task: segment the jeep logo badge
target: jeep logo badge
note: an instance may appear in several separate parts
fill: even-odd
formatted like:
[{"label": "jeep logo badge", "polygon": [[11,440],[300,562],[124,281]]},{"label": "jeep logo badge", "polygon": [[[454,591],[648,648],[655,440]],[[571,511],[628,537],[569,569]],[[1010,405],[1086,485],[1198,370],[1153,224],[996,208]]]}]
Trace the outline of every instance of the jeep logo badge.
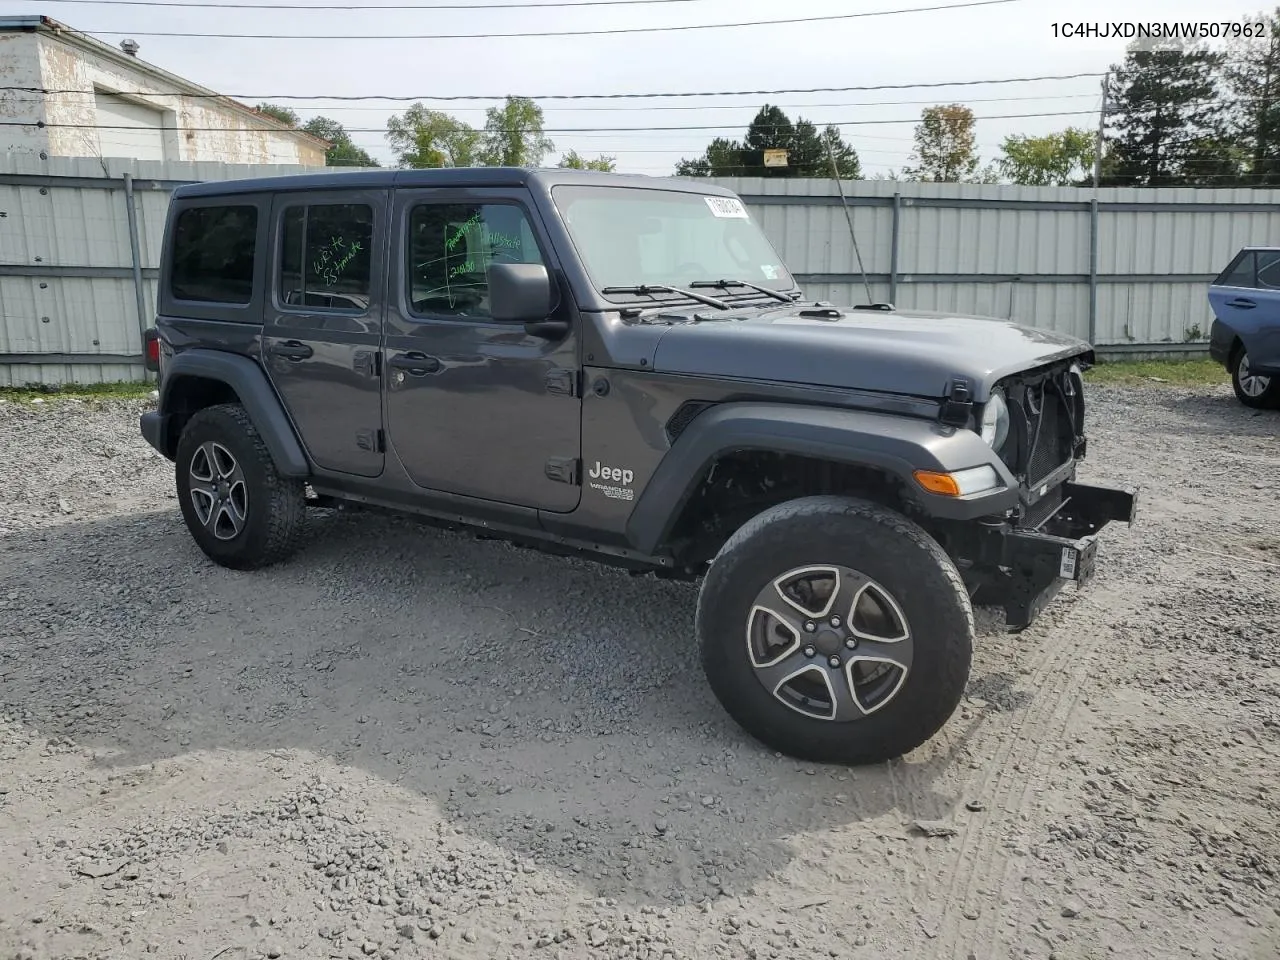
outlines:
[{"label": "jeep logo badge", "polygon": [[603,479],[621,483],[628,486],[632,483],[634,476],[633,471],[619,468],[606,466],[597,461],[588,473],[592,479]]}]

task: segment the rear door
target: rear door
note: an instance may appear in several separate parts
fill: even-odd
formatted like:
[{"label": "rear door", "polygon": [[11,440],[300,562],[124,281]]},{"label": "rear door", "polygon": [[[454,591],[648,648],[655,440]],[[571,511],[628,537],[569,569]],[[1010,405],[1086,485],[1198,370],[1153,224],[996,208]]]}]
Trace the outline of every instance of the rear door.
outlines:
[{"label": "rear door", "polygon": [[1280,250],[1243,250],[1210,288],[1209,297],[1215,316],[1234,331],[1244,344],[1252,368],[1260,372],[1268,372],[1280,367]]},{"label": "rear door", "polygon": [[379,359],[384,307],[382,278],[386,244],[389,190],[366,189],[335,192],[301,192],[276,196],[273,206],[273,265],[265,311],[263,360],[312,460],[322,469],[360,476],[379,476],[384,466]]}]

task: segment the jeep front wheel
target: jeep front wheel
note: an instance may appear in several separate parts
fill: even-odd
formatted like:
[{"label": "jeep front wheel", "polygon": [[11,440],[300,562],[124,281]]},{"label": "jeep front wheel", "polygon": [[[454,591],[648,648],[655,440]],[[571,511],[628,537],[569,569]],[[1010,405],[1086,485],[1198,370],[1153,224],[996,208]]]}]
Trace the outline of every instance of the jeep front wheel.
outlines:
[{"label": "jeep front wheel", "polygon": [[860,764],[884,761],[911,751],[933,737],[957,708],[969,676],[974,626],[970,600],[955,565],[932,537],[902,515],[867,501],[818,495],[785,503],[758,514],[727,541],[711,565],[700,592],[696,619],[703,666],[712,689],[730,715],[751,735],[774,749],[805,760]]},{"label": "jeep front wheel", "polygon": [[264,442],[244,408],[237,404],[223,404],[199,410],[185,425],[177,448],[175,465],[177,496],[187,528],[203,552],[218,564],[235,569],[253,569],[283,560],[295,551],[302,537],[305,512],[304,482],[280,476]]}]

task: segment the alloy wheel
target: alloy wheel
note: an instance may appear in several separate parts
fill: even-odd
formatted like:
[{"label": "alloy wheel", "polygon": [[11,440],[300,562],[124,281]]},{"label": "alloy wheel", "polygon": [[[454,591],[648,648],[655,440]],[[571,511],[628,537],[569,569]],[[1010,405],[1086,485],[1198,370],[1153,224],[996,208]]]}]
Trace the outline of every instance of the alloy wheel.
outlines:
[{"label": "alloy wheel", "polygon": [[244,528],[248,512],[248,498],[246,481],[241,467],[227,448],[213,441],[206,441],[199,446],[193,455],[189,467],[189,486],[191,501],[199,522],[218,540],[233,540]]},{"label": "alloy wheel", "polygon": [[792,569],[773,580],[759,592],[747,618],[746,636],[749,659],[757,679],[775,698],[792,710],[817,719],[841,723],[861,719],[883,708],[899,693],[912,665],[913,645],[909,624],[898,602],[883,586],[852,568],[834,565],[816,565]]}]

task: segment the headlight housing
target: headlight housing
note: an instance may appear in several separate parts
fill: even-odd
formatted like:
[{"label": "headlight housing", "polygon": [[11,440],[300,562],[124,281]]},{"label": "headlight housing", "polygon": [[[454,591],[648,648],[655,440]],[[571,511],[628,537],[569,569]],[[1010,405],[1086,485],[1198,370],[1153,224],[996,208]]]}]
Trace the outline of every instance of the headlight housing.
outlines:
[{"label": "headlight housing", "polygon": [[980,428],[980,434],[983,440],[995,450],[1001,449],[1008,437],[1010,425],[1010,416],[1006,400],[1002,391],[995,389],[983,407]]}]

